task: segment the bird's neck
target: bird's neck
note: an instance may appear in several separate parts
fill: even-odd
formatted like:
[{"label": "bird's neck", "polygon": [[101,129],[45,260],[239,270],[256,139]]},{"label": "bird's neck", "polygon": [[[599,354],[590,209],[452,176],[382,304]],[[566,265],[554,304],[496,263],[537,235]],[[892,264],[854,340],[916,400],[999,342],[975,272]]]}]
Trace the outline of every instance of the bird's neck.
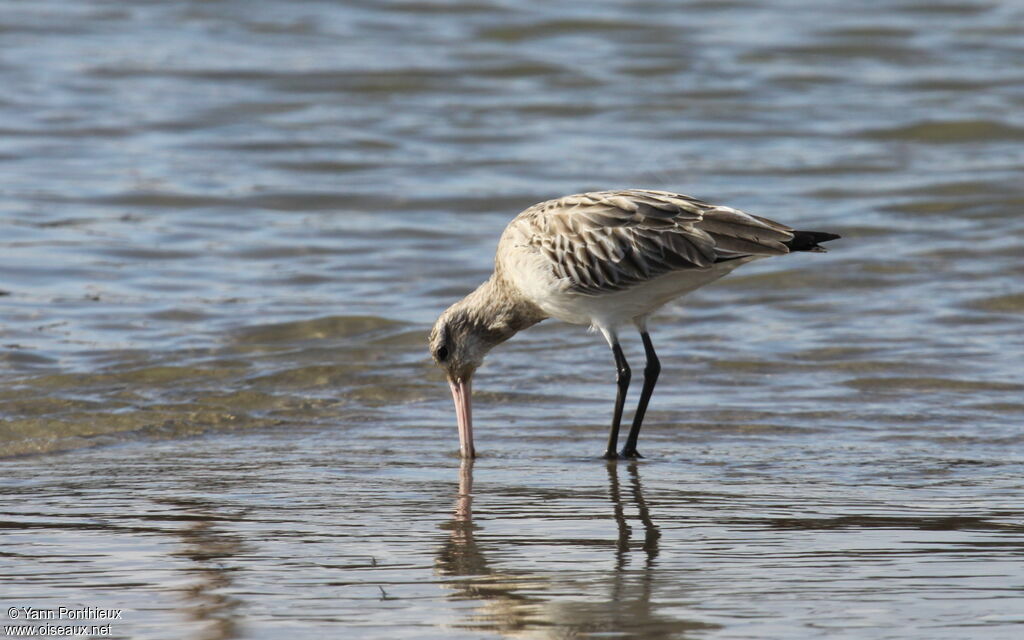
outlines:
[{"label": "bird's neck", "polygon": [[547,317],[536,305],[525,299],[513,285],[496,272],[463,300],[468,309],[472,309],[473,322],[496,344],[511,338],[514,334],[539,322]]}]

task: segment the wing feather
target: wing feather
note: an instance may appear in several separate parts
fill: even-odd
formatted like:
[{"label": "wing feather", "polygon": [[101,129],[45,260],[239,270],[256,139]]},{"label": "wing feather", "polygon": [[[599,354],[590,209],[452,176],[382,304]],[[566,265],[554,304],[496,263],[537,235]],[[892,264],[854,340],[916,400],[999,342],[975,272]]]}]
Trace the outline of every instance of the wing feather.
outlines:
[{"label": "wing feather", "polygon": [[790,252],[783,242],[793,239],[792,229],[768,219],[756,217],[728,207],[719,207],[706,213],[699,227],[713,237],[719,252],[738,255],[780,255]]},{"label": "wing feather", "polygon": [[715,206],[685,195],[649,190],[622,190],[579,194],[541,203],[524,211],[509,226],[517,243],[531,247],[545,258],[555,277],[566,282],[567,289],[581,294],[596,295],[622,290],[673,271],[711,268],[716,262],[743,256],[775,255],[789,252],[784,243],[793,239],[792,229],[767,219],[749,215],[732,208]]}]

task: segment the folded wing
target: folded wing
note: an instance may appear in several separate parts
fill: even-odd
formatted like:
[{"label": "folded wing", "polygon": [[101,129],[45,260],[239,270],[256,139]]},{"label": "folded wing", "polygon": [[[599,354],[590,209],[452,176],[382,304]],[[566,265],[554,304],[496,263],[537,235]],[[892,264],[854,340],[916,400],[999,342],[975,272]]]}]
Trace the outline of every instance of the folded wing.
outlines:
[{"label": "folded wing", "polygon": [[544,256],[554,276],[566,282],[568,290],[584,294],[596,295],[622,290],[673,271],[711,268],[715,263],[742,257],[780,255],[790,252],[785,243],[794,240],[793,230],[781,224],[727,207],[715,206],[688,196],[661,191],[625,190],[585,193],[540,203],[521,213],[510,226],[516,228],[516,238]]}]

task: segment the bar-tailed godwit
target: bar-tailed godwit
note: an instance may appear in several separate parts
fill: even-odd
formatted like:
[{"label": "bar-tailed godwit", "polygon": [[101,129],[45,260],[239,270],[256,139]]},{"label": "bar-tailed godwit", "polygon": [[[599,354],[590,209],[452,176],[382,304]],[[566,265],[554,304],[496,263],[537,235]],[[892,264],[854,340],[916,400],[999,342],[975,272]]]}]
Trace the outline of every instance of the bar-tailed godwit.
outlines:
[{"label": "bar-tailed godwit", "polygon": [[[662,191],[631,189],[572,195],[534,205],[514,218],[500,237],[492,276],[467,296],[444,311],[435,324],[429,338],[430,351],[437,364],[446,371],[456,408],[461,457],[475,458],[471,408],[471,380],[487,353],[495,346],[544,319],[555,318],[573,324],[588,325],[600,331],[612,349],[617,370],[617,394],[605,458],[638,458],[637,439],[661,367],[646,326],[649,315],[667,302],[703,286],[756,259],[801,251],[824,252],[819,243],[840,238],[834,233],[802,231],[728,207],[713,205],[688,196]],[[622,453],[616,454],[621,419],[631,373],[618,340],[619,328],[631,323],[639,330],[646,356],[642,393]]]}]

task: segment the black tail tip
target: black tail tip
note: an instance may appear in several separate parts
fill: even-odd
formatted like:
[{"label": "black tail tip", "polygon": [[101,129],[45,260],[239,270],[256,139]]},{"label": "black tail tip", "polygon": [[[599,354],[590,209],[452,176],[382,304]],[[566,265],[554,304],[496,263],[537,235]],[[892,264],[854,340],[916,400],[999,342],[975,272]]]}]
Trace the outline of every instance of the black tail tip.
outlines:
[{"label": "black tail tip", "polygon": [[825,232],[807,231],[801,231],[797,230],[792,232],[794,236],[793,239],[784,243],[788,247],[791,252],[797,251],[826,252],[825,248],[820,246],[819,243],[835,240],[841,237],[837,234]]}]

